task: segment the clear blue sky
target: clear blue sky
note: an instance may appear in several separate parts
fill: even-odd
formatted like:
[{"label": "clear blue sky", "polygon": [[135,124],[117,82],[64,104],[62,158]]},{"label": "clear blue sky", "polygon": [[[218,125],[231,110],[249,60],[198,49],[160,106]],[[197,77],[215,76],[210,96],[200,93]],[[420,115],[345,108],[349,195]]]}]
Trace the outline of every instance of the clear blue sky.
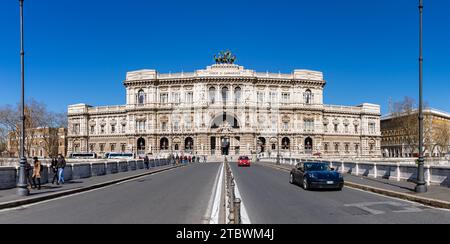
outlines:
[{"label": "clear blue sky", "polygon": [[[389,97],[396,101],[407,95],[417,99],[418,64],[418,0],[382,0],[372,1],[350,0],[279,0],[275,1],[255,0],[200,1],[172,0],[96,0],[25,0],[27,85],[27,96],[48,104],[49,108],[58,112],[65,111],[68,104],[85,103],[93,105],[120,105],[125,103],[125,93],[122,83],[127,71],[146,68],[167,72],[193,71],[213,64],[212,56],[220,50],[229,49],[238,55],[238,64],[254,70],[290,73],[293,69],[300,68],[319,70],[323,71],[328,82],[325,92],[325,103],[341,105],[355,105],[365,102],[382,104],[384,113],[388,112]],[[425,1],[424,31],[425,49],[425,98],[432,107],[450,111],[450,0]],[[1,0],[0,5],[0,105],[17,103],[20,95],[19,22],[19,0]]]}]

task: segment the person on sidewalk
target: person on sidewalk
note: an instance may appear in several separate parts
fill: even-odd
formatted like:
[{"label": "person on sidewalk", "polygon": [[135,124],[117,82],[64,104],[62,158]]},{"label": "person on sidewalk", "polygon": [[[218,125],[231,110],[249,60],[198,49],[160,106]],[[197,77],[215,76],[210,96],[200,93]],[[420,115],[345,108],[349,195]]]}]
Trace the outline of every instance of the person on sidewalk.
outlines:
[{"label": "person on sidewalk", "polygon": [[59,184],[63,184],[65,183],[64,178],[64,170],[66,166],[66,162],[63,156],[61,154],[59,155],[58,156],[57,164],[58,174],[58,180]]},{"label": "person on sidewalk", "polygon": [[145,169],[149,170],[150,169],[149,164],[149,158],[147,154],[144,158],[144,161]]},{"label": "person on sidewalk", "polygon": [[53,174],[52,184],[54,185],[56,181],[56,184],[59,185],[58,176],[58,171],[57,164],[58,162],[56,158],[52,158],[51,167]]},{"label": "person on sidewalk", "polygon": [[33,168],[29,162],[27,160],[25,167],[25,175],[27,183],[27,185],[31,188],[33,188],[32,177],[33,172]]},{"label": "person on sidewalk", "polygon": [[[35,157],[33,158],[34,164],[33,173],[32,178],[33,186],[39,190],[41,190],[41,172],[43,171],[43,167],[37,157]],[[38,183],[38,185],[36,185],[36,184],[36,179]]]}]

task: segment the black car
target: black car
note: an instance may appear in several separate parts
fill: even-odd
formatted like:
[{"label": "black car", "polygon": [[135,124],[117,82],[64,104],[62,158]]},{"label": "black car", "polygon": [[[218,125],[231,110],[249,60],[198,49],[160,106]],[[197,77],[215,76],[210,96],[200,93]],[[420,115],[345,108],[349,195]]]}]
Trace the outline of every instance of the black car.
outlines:
[{"label": "black car", "polygon": [[311,162],[299,163],[291,172],[290,177],[290,184],[298,184],[302,185],[305,190],[314,189],[335,189],[341,191],[344,186],[344,180],[343,175],[331,169],[329,165],[325,163]]}]

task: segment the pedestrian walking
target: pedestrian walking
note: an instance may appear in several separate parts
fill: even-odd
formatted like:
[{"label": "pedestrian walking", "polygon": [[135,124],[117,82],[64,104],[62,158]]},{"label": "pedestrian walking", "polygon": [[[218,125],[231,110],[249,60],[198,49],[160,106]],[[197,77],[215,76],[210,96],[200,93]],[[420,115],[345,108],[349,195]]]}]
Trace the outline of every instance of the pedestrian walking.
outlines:
[{"label": "pedestrian walking", "polygon": [[54,185],[56,183],[58,185],[59,185],[58,176],[58,171],[57,164],[58,162],[56,158],[53,158],[51,163],[51,167],[53,174],[52,184]]},{"label": "pedestrian walking", "polygon": [[32,177],[33,172],[33,168],[29,162],[27,161],[26,165],[25,166],[25,175],[27,183],[29,186],[29,187],[33,188]]},{"label": "pedestrian walking", "polygon": [[144,157],[144,161],[145,169],[148,169],[146,170],[150,169],[149,164],[149,158],[147,155]]},{"label": "pedestrian walking", "polygon": [[[34,157],[33,160],[34,165],[32,178],[33,186],[39,190],[41,190],[41,172],[43,172],[43,167],[37,157]],[[36,179],[38,183],[36,186]]]},{"label": "pedestrian walking", "polygon": [[58,174],[58,180],[59,184],[63,184],[65,183],[64,176],[64,170],[66,166],[66,162],[63,156],[61,154],[59,155],[58,156],[57,164]]}]

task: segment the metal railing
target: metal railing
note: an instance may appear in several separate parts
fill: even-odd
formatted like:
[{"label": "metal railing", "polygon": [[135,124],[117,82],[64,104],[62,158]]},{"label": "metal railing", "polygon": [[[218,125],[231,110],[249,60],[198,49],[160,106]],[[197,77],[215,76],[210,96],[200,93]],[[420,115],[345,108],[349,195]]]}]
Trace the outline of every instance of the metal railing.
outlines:
[{"label": "metal railing", "polygon": [[234,177],[231,168],[227,159],[228,158],[225,158],[224,163],[225,163],[226,183],[226,191],[228,202],[226,203],[228,216],[227,224],[242,224],[241,211],[241,199],[236,197],[236,185]]}]

